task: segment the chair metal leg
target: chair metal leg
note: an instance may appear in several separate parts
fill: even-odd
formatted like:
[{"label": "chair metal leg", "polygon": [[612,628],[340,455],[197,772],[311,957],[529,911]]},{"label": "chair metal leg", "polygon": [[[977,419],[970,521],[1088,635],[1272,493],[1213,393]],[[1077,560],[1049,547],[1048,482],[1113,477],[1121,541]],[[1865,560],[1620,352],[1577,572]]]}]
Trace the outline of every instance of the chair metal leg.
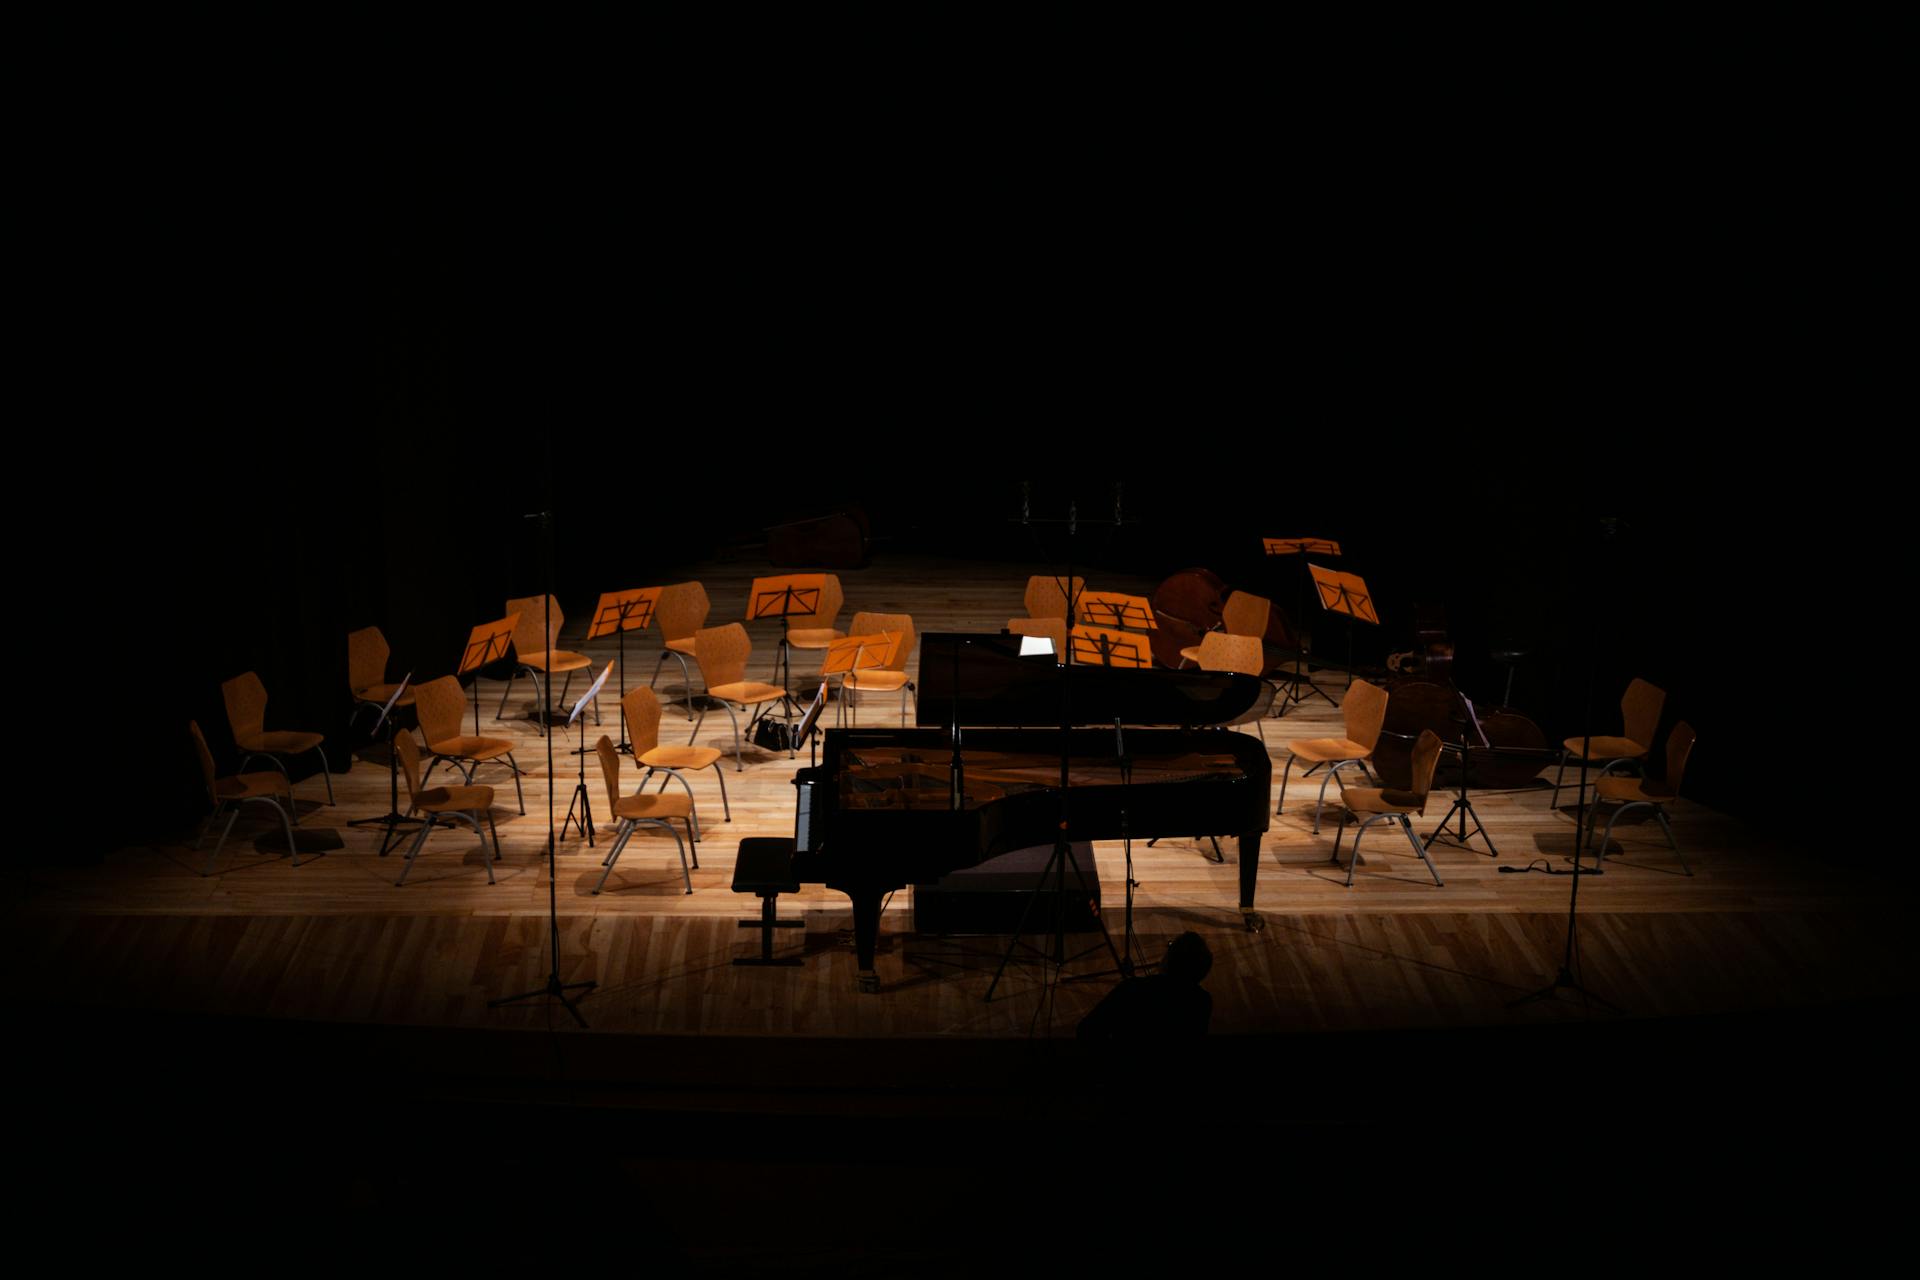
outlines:
[{"label": "chair metal leg", "polygon": [[1356,830],[1356,837],[1347,869],[1346,887],[1351,888],[1353,883],[1354,870],[1357,865],[1358,852],[1364,832],[1369,824],[1362,822]]},{"label": "chair metal leg", "polygon": [[314,749],[315,753],[319,756],[322,762],[322,774],[325,781],[329,806],[333,806],[335,802],[333,790],[331,784],[330,767],[322,745],[317,745]]},{"label": "chair metal leg", "polygon": [[401,873],[395,883],[397,888],[402,886],[429,832],[433,829],[439,815],[430,813],[407,852]]},{"label": "chair metal leg", "polygon": [[[482,848],[489,884],[496,883],[493,868],[493,851],[489,846],[485,833],[481,828],[482,810],[474,810],[472,814],[472,822]],[[484,816],[491,822],[490,811],[484,811]]]},{"label": "chair metal leg", "polygon": [[669,823],[662,823],[662,825],[674,839],[682,862],[683,878],[685,882],[687,895],[691,895],[693,891],[685,846],[681,843],[678,833],[674,832]]},{"label": "chair metal leg", "polygon": [[1399,821],[1408,840],[1422,860],[1425,862],[1437,885],[1443,887],[1443,883],[1426,847],[1414,833],[1409,819],[1404,815],[1398,815]]},{"label": "chair metal leg", "polygon": [[502,856],[496,828],[490,807],[486,812],[488,829],[492,836],[493,847],[496,861]]},{"label": "chair metal leg", "polygon": [[1563,748],[1559,754],[1558,767],[1552,796],[1550,800],[1549,813],[1554,812],[1557,808],[1558,796],[1561,790],[1568,756],[1568,752]]},{"label": "chair metal leg", "polygon": [[433,770],[444,757],[435,754],[430,760],[423,774],[418,788],[423,792],[428,789],[428,781]]},{"label": "chair metal leg", "polygon": [[597,896],[602,890],[617,858],[632,834],[636,824],[634,819],[623,819],[615,840],[605,860],[603,873],[592,892]]},{"label": "chair metal leg", "polygon": [[1679,860],[1686,875],[1691,876],[1691,871],[1678,846],[1666,814],[1663,807],[1655,806],[1655,812],[1670,845]]},{"label": "chair metal leg", "polygon": [[715,769],[718,780],[723,801],[723,817],[725,821],[730,822],[730,807],[724,781],[724,772],[720,767],[718,760],[711,766]]},{"label": "chair metal leg", "polygon": [[239,812],[239,806],[234,804],[228,821],[207,861],[206,865],[201,873],[203,876],[210,875],[219,853],[237,819]]},{"label": "chair metal leg", "polygon": [[292,858],[291,866],[298,867],[300,863],[291,820],[292,798],[290,793],[284,809],[278,801],[268,798],[267,801],[281,818],[286,831]]},{"label": "chair metal leg", "polygon": [[510,671],[504,688],[499,708],[495,718],[497,722],[503,720],[509,695],[514,682],[517,677],[517,671]]},{"label": "chair metal leg", "polygon": [[513,771],[516,793],[517,805],[521,814],[525,815],[524,798],[521,782],[521,774],[513,755],[510,751],[506,756],[506,760]]},{"label": "chair metal leg", "polygon": [[1276,816],[1280,815],[1284,807],[1284,801],[1291,769],[1294,758],[1290,752],[1288,758],[1283,769],[1283,779],[1275,812]]},{"label": "chair metal leg", "polygon": [[528,672],[536,687],[536,706],[539,710],[534,717],[543,737],[548,732],[545,720],[545,712],[547,707],[546,688],[540,673],[536,670],[529,668]]}]

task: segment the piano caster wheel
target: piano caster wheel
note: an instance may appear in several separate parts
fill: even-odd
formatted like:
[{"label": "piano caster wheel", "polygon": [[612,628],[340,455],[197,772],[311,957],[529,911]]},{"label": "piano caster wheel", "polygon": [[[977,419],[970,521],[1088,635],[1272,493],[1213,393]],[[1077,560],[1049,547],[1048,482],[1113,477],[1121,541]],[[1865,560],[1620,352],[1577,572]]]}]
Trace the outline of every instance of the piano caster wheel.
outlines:
[{"label": "piano caster wheel", "polygon": [[858,991],[863,994],[879,994],[880,985],[877,973],[870,971],[862,971],[858,977]]},{"label": "piano caster wheel", "polygon": [[1265,923],[1264,919],[1258,912],[1251,908],[1241,908],[1243,920],[1247,932],[1263,932]]}]

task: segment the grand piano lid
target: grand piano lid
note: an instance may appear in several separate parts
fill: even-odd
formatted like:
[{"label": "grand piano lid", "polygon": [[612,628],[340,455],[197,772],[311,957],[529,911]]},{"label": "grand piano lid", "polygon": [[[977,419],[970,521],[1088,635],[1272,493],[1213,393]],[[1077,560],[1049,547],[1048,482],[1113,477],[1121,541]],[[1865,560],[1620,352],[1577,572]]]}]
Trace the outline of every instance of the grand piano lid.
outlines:
[{"label": "grand piano lid", "polygon": [[916,722],[924,726],[947,726],[957,717],[960,726],[1048,728],[1062,725],[1062,681],[1069,701],[1066,723],[1077,726],[1111,725],[1116,718],[1129,725],[1212,726],[1239,723],[1264,713],[1274,694],[1268,681],[1244,674],[1161,669],[1114,669],[1076,664],[1068,669],[1046,655],[1020,657],[1020,635],[927,632],[921,642]]}]

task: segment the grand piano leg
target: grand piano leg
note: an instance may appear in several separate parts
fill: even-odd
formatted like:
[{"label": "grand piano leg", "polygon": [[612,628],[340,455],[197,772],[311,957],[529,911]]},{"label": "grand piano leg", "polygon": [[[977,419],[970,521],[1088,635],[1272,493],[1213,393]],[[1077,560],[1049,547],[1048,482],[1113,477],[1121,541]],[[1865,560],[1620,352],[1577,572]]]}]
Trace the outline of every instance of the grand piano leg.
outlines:
[{"label": "grand piano leg", "polygon": [[1261,839],[1261,833],[1257,831],[1240,836],[1239,852],[1240,908],[1246,928],[1250,931],[1260,931],[1264,926],[1264,922],[1254,908]]},{"label": "grand piano leg", "polygon": [[879,993],[879,982],[875,966],[875,959],[882,892],[876,890],[850,890],[849,895],[853,908],[855,941],[858,969],[858,989],[863,993]]}]

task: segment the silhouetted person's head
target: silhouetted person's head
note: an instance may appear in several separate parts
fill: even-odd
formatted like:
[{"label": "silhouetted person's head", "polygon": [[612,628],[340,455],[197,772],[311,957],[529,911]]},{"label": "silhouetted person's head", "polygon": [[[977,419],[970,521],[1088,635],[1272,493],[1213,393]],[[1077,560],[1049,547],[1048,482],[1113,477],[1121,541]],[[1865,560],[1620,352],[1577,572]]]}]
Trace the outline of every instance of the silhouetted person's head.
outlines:
[{"label": "silhouetted person's head", "polygon": [[1189,931],[1179,936],[1169,945],[1161,971],[1170,978],[1196,984],[1204,980],[1212,967],[1213,957],[1203,938],[1195,932]]}]

